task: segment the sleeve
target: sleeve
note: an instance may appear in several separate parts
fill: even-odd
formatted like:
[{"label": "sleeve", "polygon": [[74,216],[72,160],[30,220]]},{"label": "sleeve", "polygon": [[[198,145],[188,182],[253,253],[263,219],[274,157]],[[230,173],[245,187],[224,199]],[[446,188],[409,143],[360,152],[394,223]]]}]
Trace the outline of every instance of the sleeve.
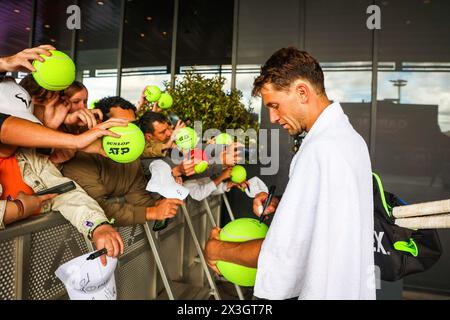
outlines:
[{"label": "sleeve", "polygon": [[167,149],[164,149],[164,144],[161,142],[149,142],[151,143],[146,143],[144,151],[141,157],[142,158],[155,158],[162,157],[166,156],[167,152]]},{"label": "sleeve", "polygon": [[[147,191],[146,188],[146,180],[142,171],[143,170],[137,170],[137,173],[133,181],[132,186],[128,192],[125,196],[125,202],[127,202],[123,205],[128,207],[134,211],[134,223],[144,224],[147,221],[146,216],[147,207],[155,206],[155,203],[159,197],[154,194]],[[121,219],[119,216],[117,219]]]},{"label": "sleeve", "polygon": [[69,177],[79,183],[90,196],[98,202],[106,214],[108,218],[115,220],[115,225],[122,226],[145,223],[146,219],[146,207],[134,203],[127,200],[125,203],[114,202],[107,199],[109,195],[101,178],[98,166],[93,157],[83,154],[64,165],[63,172],[65,176]]},{"label": "sleeve", "polygon": [[197,180],[191,180],[182,185],[188,189],[189,189],[189,195],[195,200],[200,201],[206,198],[211,194],[217,190],[215,183],[208,178],[206,179],[209,180],[204,182]]},{"label": "sleeve", "polygon": [[[60,195],[54,198],[51,203],[52,210],[58,211],[73,225],[77,228],[79,232],[86,236],[88,236],[92,227],[108,220],[104,212],[97,202],[93,199],[77,184],[77,188],[69,192]],[[56,167],[49,161],[47,157],[40,157],[44,162],[40,175],[43,180],[52,184],[47,187],[55,186],[70,181],[71,179],[64,177]]]}]

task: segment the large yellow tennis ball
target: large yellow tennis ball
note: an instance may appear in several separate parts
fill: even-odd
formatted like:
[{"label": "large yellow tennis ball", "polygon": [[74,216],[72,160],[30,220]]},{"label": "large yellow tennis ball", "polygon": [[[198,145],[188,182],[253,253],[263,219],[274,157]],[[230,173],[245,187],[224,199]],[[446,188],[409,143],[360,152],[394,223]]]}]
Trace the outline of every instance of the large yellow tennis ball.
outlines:
[{"label": "large yellow tennis ball", "polygon": [[231,173],[231,181],[235,183],[241,183],[245,181],[247,176],[246,170],[243,166],[239,165],[236,165],[232,168]]},{"label": "large yellow tennis ball", "polygon": [[147,101],[152,102],[158,101],[159,98],[160,100],[161,95],[161,91],[158,86],[152,85],[148,85],[150,86],[147,86],[144,92],[145,96]]},{"label": "large yellow tennis ball", "polygon": [[168,109],[172,107],[173,103],[173,99],[171,95],[167,93],[162,93],[158,101],[158,107],[160,107],[162,109]]},{"label": "large yellow tennis ball", "polygon": [[[265,238],[269,227],[265,223],[260,223],[257,219],[247,218],[241,218],[230,222],[220,231],[219,238],[221,241],[236,242],[243,242],[252,240]],[[257,269],[244,266],[228,262],[218,261],[217,263],[217,267],[225,279],[235,284],[242,286],[254,286],[255,282]]]},{"label": "large yellow tennis ball", "polygon": [[218,144],[231,145],[229,144],[233,143],[233,137],[226,133],[221,133],[215,137],[215,143]]},{"label": "large yellow tennis ball", "polygon": [[195,165],[194,168],[195,173],[198,174],[203,173],[208,167],[208,162],[204,161],[201,161],[201,162]]},{"label": "large yellow tennis ball", "polygon": [[183,127],[185,128],[180,129],[176,135],[176,139],[175,142],[177,146],[181,149],[186,151],[194,149],[194,148],[197,144],[199,139],[196,134],[195,130],[189,127]]},{"label": "large yellow tennis ball", "polygon": [[35,59],[32,64],[36,71],[32,73],[33,77],[40,86],[47,90],[56,91],[64,90],[72,84],[75,79],[75,65],[71,58],[63,52],[55,50],[50,50],[52,56],[41,55],[45,60],[43,63]]},{"label": "large yellow tennis ball", "polygon": [[116,138],[109,136],[103,136],[103,148],[109,158],[117,162],[122,163],[128,163],[138,159],[144,150],[145,144],[145,140],[144,135],[140,129],[135,124],[129,123],[127,127],[113,127],[108,130],[117,133],[122,137]]}]

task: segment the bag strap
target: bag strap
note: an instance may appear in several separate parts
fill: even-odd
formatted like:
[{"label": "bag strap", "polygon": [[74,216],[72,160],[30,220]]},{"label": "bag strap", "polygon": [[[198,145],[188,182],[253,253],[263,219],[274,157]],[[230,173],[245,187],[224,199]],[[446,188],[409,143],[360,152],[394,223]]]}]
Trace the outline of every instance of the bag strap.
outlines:
[{"label": "bag strap", "polygon": [[381,200],[386,213],[388,216],[388,217],[392,219],[392,208],[386,200],[383,186],[380,178],[376,173],[372,172],[372,174],[375,179],[377,183],[380,194]]}]

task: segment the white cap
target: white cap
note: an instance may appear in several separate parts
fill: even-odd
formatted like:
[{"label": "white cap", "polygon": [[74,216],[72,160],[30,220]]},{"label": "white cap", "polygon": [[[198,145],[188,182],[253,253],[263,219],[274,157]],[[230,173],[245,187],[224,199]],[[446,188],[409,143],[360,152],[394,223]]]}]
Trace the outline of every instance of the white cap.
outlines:
[{"label": "white cap", "polygon": [[34,110],[34,106],[31,101],[31,97],[25,89],[13,81],[6,80],[0,83],[0,112],[6,114],[14,116],[18,118],[25,119],[36,123],[43,124],[33,114]]},{"label": "white cap", "polygon": [[89,253],[71,260],[68,262],[60,266],[55,272],[56,276],[64,283],[68,294],[71,300],[116,300],[117,294],[114,273],[117,263],[117,258],[112,258],[107,256],[107,265],[103,267],[99,257],[92,260],[86,260],[91,253]]},{"label": "white cap", "polygon": [[187,197],[189,193],[188,189],[177,183],[172,175],[171,168],[167,163],[162,160],[154,160],[149,166],[149,170],[151,173],[151,178],[146,187],[146,190],[152,192],[156,192],[166,198],[177,199],[183,200]]}]

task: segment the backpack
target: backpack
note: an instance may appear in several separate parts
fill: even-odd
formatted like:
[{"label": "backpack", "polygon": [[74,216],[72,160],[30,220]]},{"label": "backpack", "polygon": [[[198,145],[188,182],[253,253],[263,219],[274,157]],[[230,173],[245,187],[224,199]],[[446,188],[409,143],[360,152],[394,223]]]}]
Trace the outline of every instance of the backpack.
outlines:
[{"label": "backpack", "polygon": [[382,280],[389,281],[395,281],[401,279],[405,276],[425,271],[434,265],[440,258],[442,251],[441,245],[437,231],[433,229],[428,229],[414,230],[401,227],[395,224],[395,219],[392,214],[392,208],[396,206],[406,205],[407,203],[395,195],[391,193],[384,191],[380,178],[377,174],[373,173],[373,190],[374,212],[374,250],[375,264]]}]

